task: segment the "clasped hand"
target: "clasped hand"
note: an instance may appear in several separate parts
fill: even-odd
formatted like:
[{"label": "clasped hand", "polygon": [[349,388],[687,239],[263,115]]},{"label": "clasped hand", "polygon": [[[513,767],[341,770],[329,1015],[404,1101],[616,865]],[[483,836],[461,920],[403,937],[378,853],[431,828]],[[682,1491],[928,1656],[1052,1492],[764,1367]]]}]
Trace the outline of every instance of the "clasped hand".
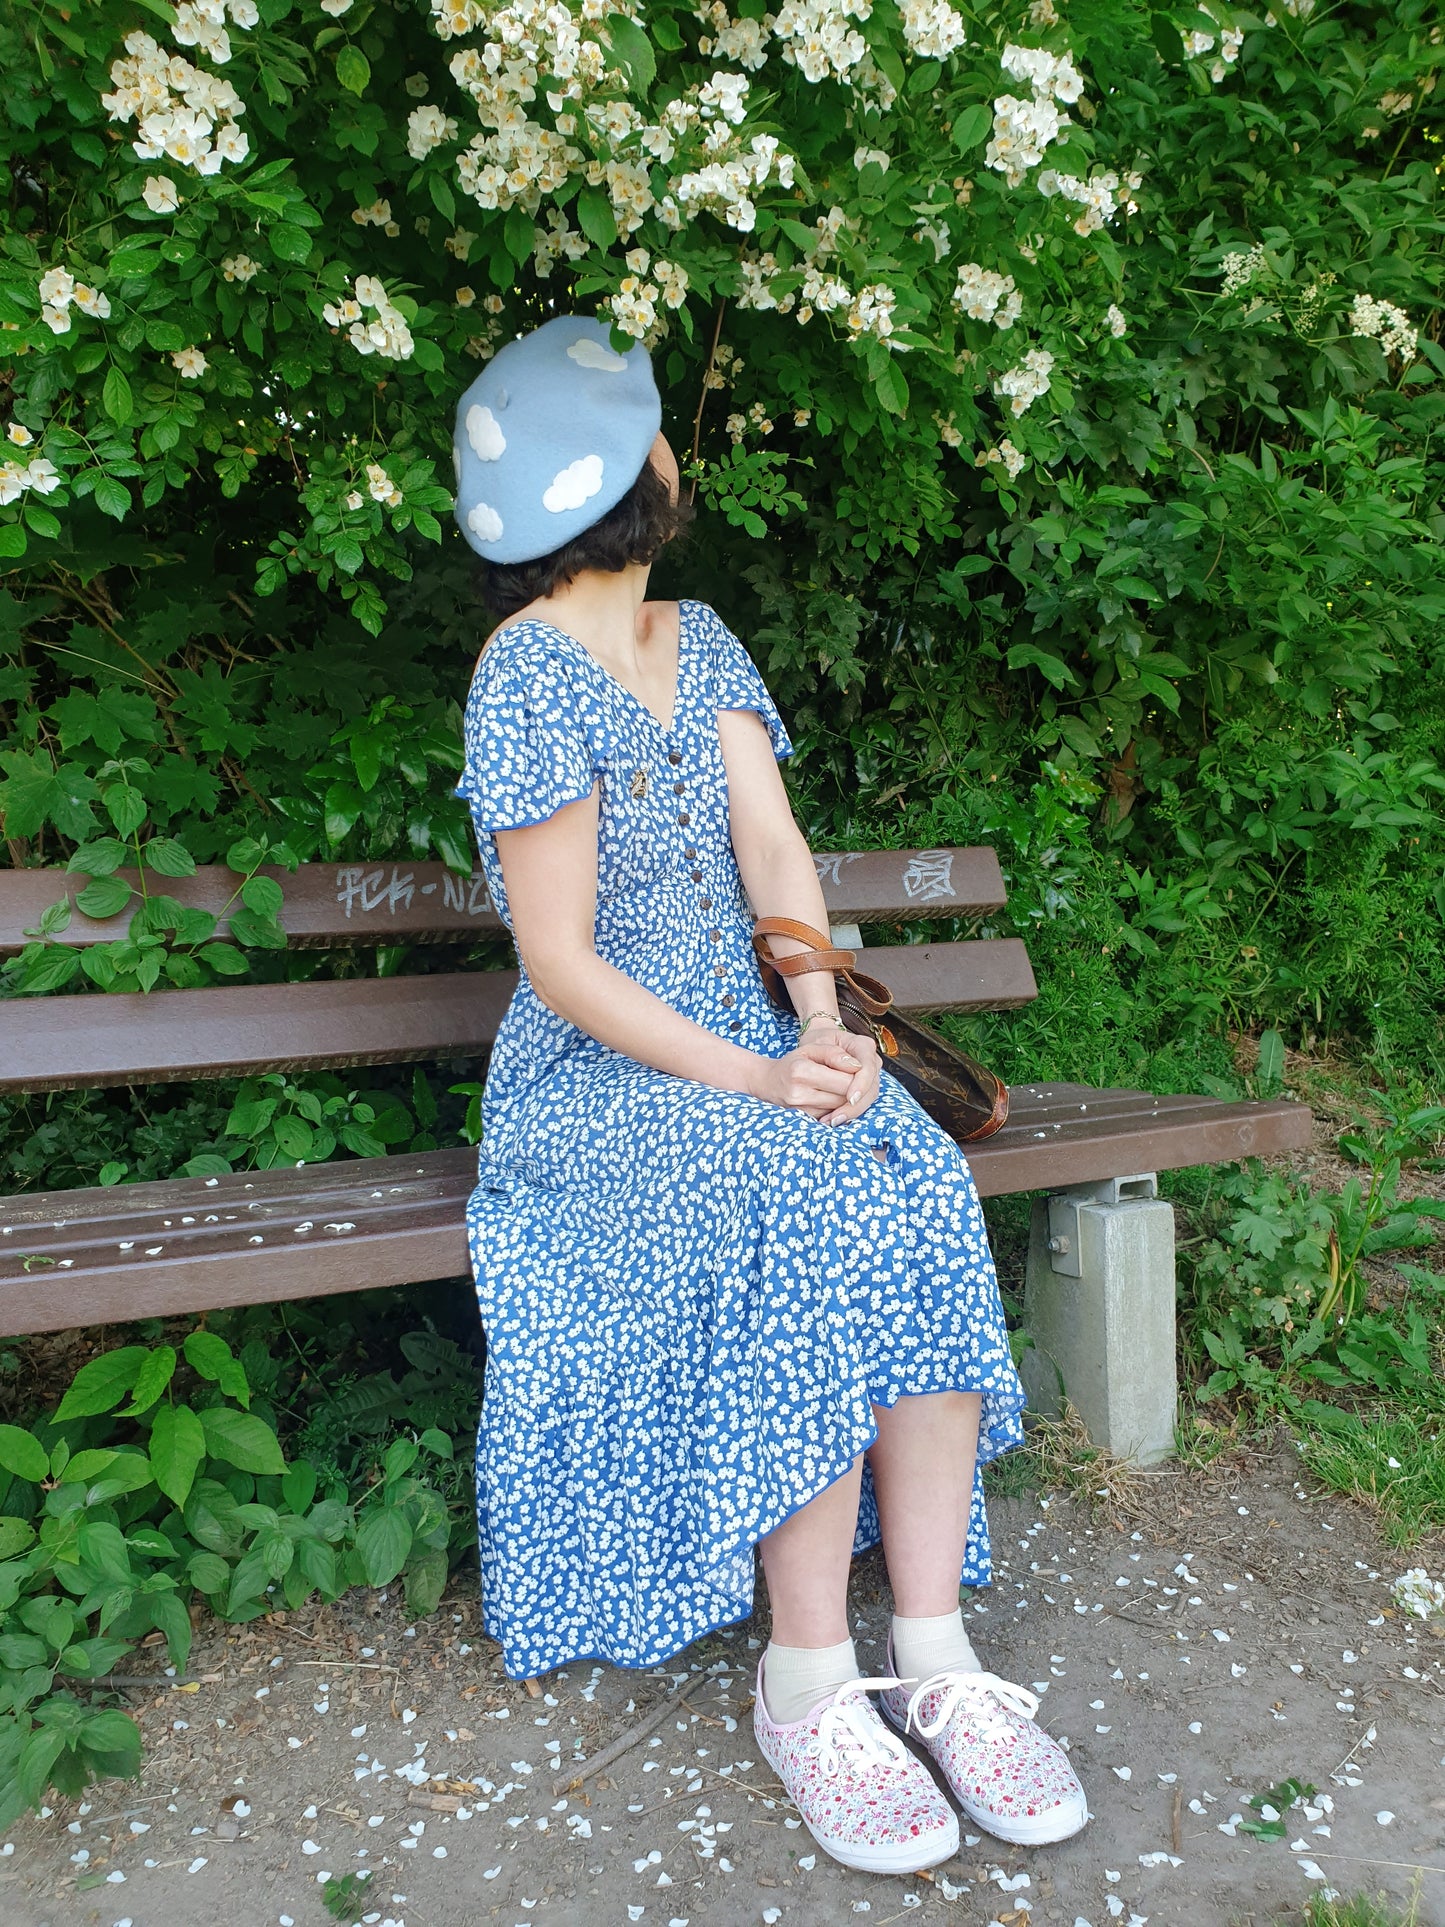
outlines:
[{"label": "clasped hand", "polygon": [[804,1034],[797,1047],[779,1058],[762,1058],[756,1093],[773,1103],[805,1110],[824,1123],[839,1124],[863,1114],[879,1094],[881,1065],[876,1044],[871,1036],[820,1025],[816,1030]]}]

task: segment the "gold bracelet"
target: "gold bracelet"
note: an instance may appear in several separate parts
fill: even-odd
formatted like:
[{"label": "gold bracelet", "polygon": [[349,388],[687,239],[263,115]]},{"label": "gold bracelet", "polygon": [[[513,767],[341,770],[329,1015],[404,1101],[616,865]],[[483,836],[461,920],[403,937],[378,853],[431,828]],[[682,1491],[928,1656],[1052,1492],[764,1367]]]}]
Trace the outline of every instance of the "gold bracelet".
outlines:
[{"label": "gold bracelet", "polygon": [[812,1013],[801,1022],[799,1035],[801,1036],[811,1022],[820,1017],[825,1017],[836,1024],[838,1028],[846,1030],[847,1026],[840,1017],[825,1011],[817,1011]]}]

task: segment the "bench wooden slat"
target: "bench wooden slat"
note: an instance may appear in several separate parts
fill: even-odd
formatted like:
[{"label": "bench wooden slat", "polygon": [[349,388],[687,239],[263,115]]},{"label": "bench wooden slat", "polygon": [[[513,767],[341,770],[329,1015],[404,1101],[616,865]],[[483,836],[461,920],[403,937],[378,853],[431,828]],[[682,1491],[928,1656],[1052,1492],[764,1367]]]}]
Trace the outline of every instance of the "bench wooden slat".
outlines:
[{"label": "bench wooden slat", "polygon": [[[411,1061],[483,1050],[491,1044],[517,981],[516,970],[479,971],[441,975],[206,988],[202,990],[70,995],[0,1002],[0,1091],[73,1089],[234,1076],[275,1068],[323,1068]],[[870,948],[860,953],[859,967],[889,984],[900,1009],[976,1011],[1017,1007],[1037,994],[1023,943],[1001,940]]]},{"label": "bench wooden slat", "polygon": [[[464,1208],[476,1177],[476,1152],[465,1147],[424,1154],[111,1188],[26,1195],[0,1200],[0,1334],[10,1335],[273,1300],[295,1295],[301,1277],[307,1296],[469,1275]],[[992,1139],[964,1148],[981,1194],[990,1196],[1302,1148],[1309,1143],[1311,1119],[1305,1107],[1286,1102],[1237,1104],[1202,1098],[1156,1099],[1142,1093],[1109,1093],[1138,1099],[1133,1116],[1101,1130],[1081,1117],[1060,1117],[1060,1103],[1077,1103],[1078,1086],[1021,1086],[1013,1090],[1011,1122]],[[53,1261],[25,1267],[26,1255]]]},{"label": "bench wooden slat", "polygon": [[514,970],[449,975],[205,988],[198,990],[65,996],[0,1003],[0,1090],[58,1090],[224,1077],[280,1068],[320,1068],[400,1062],[481,1049],[492,1040],[517,980]]},{"label": "bench wooden slat", "polygon": [[[308,864],[293,872],[272,868],[261,873],[275,878],[286,895],[281,920],[295,945],[357,944],[370,946],[412,941],[459,942],[504,931],[480,871],[463,879],[439,863],[386,863]],[[996,855],[989,847],[952,850],[815,854],[815,862],[831,920],[860,923],[904,917],[984,914],[1004,907],[1005,890]],[[64,895],[73,900],[89,879],[51,869],[0,871],[0,953],[21,949],[44,910]],[[238,877],[223,866],[206,866],[187,879],[152,878],[151,886],[186,904],[221,916],[237,890]],[[60,941],[80,948],[123,936],[128,916],[96,922],[75,911]],[[135,885],[135,871],[117,873]]]}]

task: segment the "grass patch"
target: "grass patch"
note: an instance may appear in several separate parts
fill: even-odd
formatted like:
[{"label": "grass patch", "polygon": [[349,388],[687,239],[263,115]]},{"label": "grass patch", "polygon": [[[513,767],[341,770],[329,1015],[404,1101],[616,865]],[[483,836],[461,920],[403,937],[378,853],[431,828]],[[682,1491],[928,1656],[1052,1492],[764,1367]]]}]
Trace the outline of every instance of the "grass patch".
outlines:
[{"label": "grass patch", "polygon": [[1428,1409],[1392,1406],[1373,1416],[1362,1415],[1362,1429],[1349,1435],[1316,1431],[1300,1433],[1303,1460],[1317,1477],[1332,1488],[1373,1508],[1387,1544],[1404,1549],[1433,1534],[1445,1533],[1445,1397]]},{"label": "grass patch", "polygon": [[1418,1876],[1416,1891],[1404,1906],[1382,1894],[1327,1899],[1317,1896],[1309,1901],[1301,1914],[1276,1916],[1275,1927],[1424,1927],[1419,1913]]}]

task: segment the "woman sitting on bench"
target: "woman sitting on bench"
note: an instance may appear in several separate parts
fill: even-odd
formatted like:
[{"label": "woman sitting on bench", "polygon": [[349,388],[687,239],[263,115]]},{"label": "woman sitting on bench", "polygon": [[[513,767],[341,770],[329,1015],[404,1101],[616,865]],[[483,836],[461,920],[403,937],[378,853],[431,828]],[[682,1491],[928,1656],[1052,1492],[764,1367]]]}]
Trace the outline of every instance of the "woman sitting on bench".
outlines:
[{"label": "woman sitting on bench", "polygon": [[[523,974],[491,1055],[468,1232],[488,1355],[476,1468],[484,1618],[514,1678],[593,1658],[648,1668],[753,1609],[755,1544],[766,1576],[773,1633],[757,1667],[756,1738],[820,1845],[849,1866],[901,1874],[943,1862],[959,1849],[958,1815],[900,1730],[931,1754],[969,1823],[1021,1845],[1062,1839],[1085,1824],[1085,1797],[1062,1749],[1034,1722],[1035,1696],[983,1669],[963,1627],[958,1587],[990,1582],[980,1466],[1021,1441],[1024,1394],[1013,1366],[982,1213],[964,1154],[841,1021],[829,969],[789,975],[792,1013],[768,997],[751,944],[753,912],[827,928],[822,892],[776,765],[793,745],[741,641],[705,602],[644,602],[651,561],[690,521],[646,349],[613,350],[605,323],[563,315],[505,346],[462,395],[456,415],[457,518],[502,621],[482,650],[467,698],[462,782],[492,898],[515,939]],[[845,1610],[850,1558],[881,1538],[896,1606],[882,1677],[860,1677]],[[808,946],[772,937],[781,958]]]}]

